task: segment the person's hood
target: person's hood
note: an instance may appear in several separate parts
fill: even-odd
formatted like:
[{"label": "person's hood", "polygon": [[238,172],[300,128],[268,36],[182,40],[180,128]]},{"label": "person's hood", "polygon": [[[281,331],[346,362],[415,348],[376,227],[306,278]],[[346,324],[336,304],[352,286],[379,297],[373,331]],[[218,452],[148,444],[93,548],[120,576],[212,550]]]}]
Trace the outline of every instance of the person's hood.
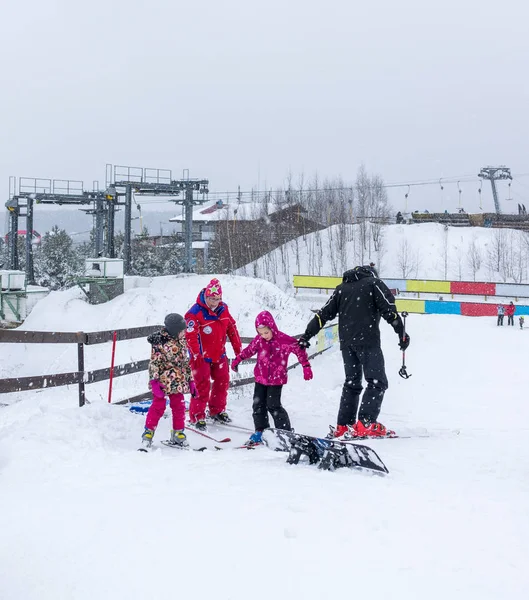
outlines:
[{"label": "person's hood", "polygon": [[374,273],[372,268],[368,266],[358,266],[343,273],[343,282],[354,282],[364,278],[371,277],[375,277],[375,273]]},{"label": "person's hood", "polygon": [[279,331],[275,321],[272,315],[269,311],[263,311],[258,314],[255,320],[255,325],[256,329],[259,327],[268,327],[273,333],[275,337]]},{"label": "person's hood", "polygon": [[184,348],[187,348],[187,343],[185,338],[172,337],[166,329],[162,327],[161,331],[155,332],[147,337],[147,342],[154,346],[163,345],[169,342],[174,343]]}]

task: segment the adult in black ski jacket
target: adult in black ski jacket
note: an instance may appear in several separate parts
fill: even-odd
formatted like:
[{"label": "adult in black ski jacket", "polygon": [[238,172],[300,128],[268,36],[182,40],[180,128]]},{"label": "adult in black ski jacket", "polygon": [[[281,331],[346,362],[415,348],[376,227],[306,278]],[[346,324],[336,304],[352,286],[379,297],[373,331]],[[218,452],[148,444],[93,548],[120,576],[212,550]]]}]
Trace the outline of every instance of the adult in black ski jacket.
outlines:
[{"label": "adult in black ski jacket", "polygon": [[[394,296],[383,281],[379,279],[374,268],[370,266],[359,266],[344,273],[343,280],[326,303],[308,324],[305,332],[298,342],[302,347],[308,347],[310,338],[316,335],[325,324],[338,316],[339,339],[345,370],[345,379],[340,404],[335,435],[343,435],[347,429],[354,435],[387,435],[386,427],[377,422],[385,391],[388,386],[381,344],[379,326],[381,317],[392,326],[399,337],[399,347],[404,351],[410,343],[409,335],[405,334],[402,320],[397,311]],[[362,374],[368,383],[359,410],[360,396],[362,390]]]}]

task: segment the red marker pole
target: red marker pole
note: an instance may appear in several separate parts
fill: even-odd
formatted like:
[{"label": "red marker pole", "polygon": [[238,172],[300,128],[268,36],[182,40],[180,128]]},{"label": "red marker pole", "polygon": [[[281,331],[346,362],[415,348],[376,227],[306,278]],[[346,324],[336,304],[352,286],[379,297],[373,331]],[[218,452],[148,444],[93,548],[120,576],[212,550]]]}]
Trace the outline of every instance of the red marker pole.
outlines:
[{"label": "red marker pole", "polygon": [[113,336],[112,347],[111,362],[109,382],[109,386],[108,403],[111,403],[112,388],[114,369],[115,352],[117,337],[117,333],[118,332],[114,331]]}]

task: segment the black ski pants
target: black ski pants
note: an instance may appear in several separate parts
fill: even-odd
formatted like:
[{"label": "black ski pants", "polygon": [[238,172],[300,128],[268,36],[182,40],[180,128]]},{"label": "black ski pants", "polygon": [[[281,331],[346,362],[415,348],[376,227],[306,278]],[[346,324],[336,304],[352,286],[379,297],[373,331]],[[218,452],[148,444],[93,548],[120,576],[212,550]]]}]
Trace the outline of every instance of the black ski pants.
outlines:
[{"label": "black ski pants", "polygon": [[270,427],[268,412],[271,414],[276,428],[290,431],[291,427],[290,420],[287,412],[281,404],[282,385],[267,386],[259,383],[255,383],[253,403],[253,418],[256,431],[261,431]]},{"label": "black ski pants", "polygon": [[508,326],[510,325],[514,326],[514,315],[508,315]]},{"label": "black ski pants", "polygon": [[[384,357],[380,346],[349,346],[342,349],[342,354],[345,372],[345,382],[343,387],[337,421],[337,425],[350,425],[356,422],[357,418],[366,424],[376,422],[380,412],[385,390],[389,387],[385,371]],[[362,379],[363,374],[367,382],[367,386],[358,412],[360,396],[363,388]]]},{"label": "black ski pants", "polygon": [[497,324],[499,326],[503,326],[504,315],[498,315]]}]

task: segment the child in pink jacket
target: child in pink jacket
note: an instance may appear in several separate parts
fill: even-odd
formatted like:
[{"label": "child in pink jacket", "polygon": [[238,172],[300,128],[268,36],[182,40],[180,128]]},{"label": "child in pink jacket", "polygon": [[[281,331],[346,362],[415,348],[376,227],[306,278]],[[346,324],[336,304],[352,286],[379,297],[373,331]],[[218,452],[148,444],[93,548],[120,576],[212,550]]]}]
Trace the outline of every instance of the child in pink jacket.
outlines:
[{"label": "child in pink jacket", "polygon": [[287,383],[287,368],[289,355],[294,352],[303,368],[304,380],[310,380],[313,376],[306,350],[300,347],[295,339],[278,330],[277,326],[271,313],[263,310],[256,318],[255,325],[258,334],[252,341],[232,362],[232,370],[236,371],[240,362],[257,354],[257,362],[254,370],[255,382],[253,405],[253,415],[255,431],[250,438],[247,445],[256,445],[262,443],[262,431],[270,426],[267,412],[271,414],[276,428],[291,431],[290,419],[287,412],[281,403],[281,395],[283,386]]}]

